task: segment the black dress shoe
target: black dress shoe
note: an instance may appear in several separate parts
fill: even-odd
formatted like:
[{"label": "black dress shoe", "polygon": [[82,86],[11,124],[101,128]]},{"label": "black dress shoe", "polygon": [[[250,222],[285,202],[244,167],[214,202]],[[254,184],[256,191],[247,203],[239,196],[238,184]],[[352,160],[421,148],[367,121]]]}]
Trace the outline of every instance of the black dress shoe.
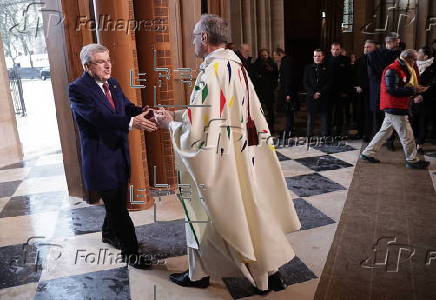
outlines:
[{"label": "black dress shoe", "polygon": [[170,275],[169,278],[171,281],[181,286],[185,287],[206,288],[209,286],[209,277],[204,277],[201,279],[197,281],[191,281],[189,277],[189,271],[184,271],[186,272],[179,273],[175,273]]},{"label": "black dress shoe", "polygon": [[117,238],[109,237],[103,237],[102,240],[103,243],[107,243],[114,247],[116,249],[121,250],[122,248],[121,243]]},{"label": "black dress shoe", "polygon": [[151,260],[146,258],[144,254],[135,253],[133,254],[124,254],[123,257],[122,261],[133,267],[137,269],[142,269],[144,270],[153,268],[152,267],[152,262]]},{"label": "black dress shoe", "polygon": [[255,289],[255,293],[259,295],[266,295],[272,290],[259,290],[256,286]]},{"label": "black dress shoe", "polygon": [[279,291],[287,288],[287,285],[283,280],[278,270],[277,272],[273,274],[268,277],[268,286],[269,290]]},{"label": "black dress shoe", "polygon": [[380,160],[377,159],[373,157],[368,156],[361,154],[360,157],[362,160],[372,163],[380,163]]},{"label": "black dress shoe", "polygon": [[411,169],[427,169],[428,165],[429,167],[430,162],[422,160],[415,162],[410,162],[406,161],[406,168]]},{"label": "black dress shoe", "polygon": [[256,294],[261,295],[265,295],[269,293],[271,291],[280,291],[286,289],[288,285],[284,282],[278,270],[277,272],[273,274],[268,277],[268,290],[261,290],[256,287],[255,290]]}]

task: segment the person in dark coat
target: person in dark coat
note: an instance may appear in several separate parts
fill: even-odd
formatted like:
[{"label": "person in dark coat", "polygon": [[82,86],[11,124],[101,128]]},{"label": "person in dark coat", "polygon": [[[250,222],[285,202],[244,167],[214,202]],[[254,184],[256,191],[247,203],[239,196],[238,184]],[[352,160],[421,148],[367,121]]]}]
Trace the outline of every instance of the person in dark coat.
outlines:
[{"label": "person in dark coat", "polygon": [[283,49],[277,48],[274,52],[274,59],[276,63],[279,67],[279,72],[277,94],[277,103],[280,107],[284,109],[286,116],[287,121],[285,130],[289,136],[293,136],[294,124],[294,115],[296,110],[297,112],[299,104],[297,94],[295,91],[295,82],[293,74],[292,69],[291,59],[287,56]]},{"label": "person in dark coat", "polygon": [[250,46],[247,44],[241,44],[240,49],[235,51],[235,53],[241,60],[241,62],[244,67],[247,71],[249,76],[252,81],[254,80],[253,71],[253,65]]},{"label": "person in dark coat", "polygon": [[320,49],[315,49],[313,58],[315,62],[306,66],[304,71],[303,80],[303,84],[306,91],[306,104],[308,113],[307,116],[307,136],[309,137],[313,135],[313,130],[315,119],[318,113],[320,114],[321,136],[328,136],[329,134],[328,120],[329,106],[329,98],[332,85],[332,75],[324,61],[324,52]]},{"label": "person in dark coat", "polygon": [[331,46],[331,56],[328,57],[326,63],[333,77],[330,97],[331,97],[330,117],[332,122],[330,125],[335,127],[335,134],[340,135],[342,132],[344,120],[345,107],[346,103],[350,101],[352,90],[352,76],[350,63],[350,59],[347,57],[342,55],[341,43],[334,42]]},{"label": "person in dark coat", "polygon": [[79,130],[82,161],[82,172],[86,189],[98,192],[104,202],[106,214],[102,228],[102,242],[108,243],[121,250],[122,259],[133,267],[144,269],[150,267],[150,262],[146,261],[144,256],[138,254],[138,244],[134,226],[127,210],[128,183],[130,175],[130,163],[128,135],[130,129],[137,129],[152,132],[157,130],[157,125],[146,117],[150,110],[135,106],[125,96],[118,81],[111,76],[112,66],[108,49],[100,44],[88,44],[81,49],[80,56],[84,70],[84,74],[69,85],[69,98],[75,121]]},{"label": "person in dark coat", "polygon": [[408,115],[411,101],[418,103],[423,101],[422,94],[426,92],[429,88],[420,85],[419,71],[416,65],[417,55],[417,51],[413,49],[408,49],[400,52],[400,58],[397,59],[384,70],[382,74],[382,80],[380,86],[380,109],[384,111],[385,115],[381,128],[368,145],[361,153],[360,158],[364,161],[371,163],[381,163],[375,156],[387,138],[391,136],[394,130],[398,133],[405,155],[406,162],[405,164],[406,168],[415,169],[426,169],[430,162],[418,159],[413,131],[410,124]]},{"label": "person in dark coat", "polygon": [[[400,39],[398,34],[394,33],[390,33],[385,38],[385,47],[371,52],[368,56],[368,68],[370,100],[370,109],[372,116],[373,125],[372,126],[372,136],[379,130],[384,119],[384,113],[379,109],[380,103],[380,84],[383,71],[386,67],[394,62],[399,56],[401,52],[399,49]],[[387,142],[388,149],[393,150],[393,138],[389,138]]]},{"label": "person in dark coat", "polygon": [[436,95],[436,62],[434,62],[434,57],[432,57],[432,50],[428,47],[421,47],[418,52],[418,59],[417,63],[420,75],[420,84],[424,86],[429,86],[429,88],[423,95],[423,101],[419,103],[412,103],[411,113],[412,111],[412,126],[416,142],[417,150],[419,154],[424,154],[423,146],[426,139],[428,122],[433,105],[436,103],[435,99]]},{"label": "person in dark coat", "polygon": [[254,78],[254,85],[255,89],[263,108],[267,115],[267,120],[270,132],[273,133],[274,131],[274,91],[277,87],[278,71],[277,66],[269,55],[268,49],[262,49],[259,51],[259,55],[255,62],[253,66]]},{"label": "person in dark coat", "polygon": [[364,45],[364,54],[356,61],[357,67],[355,77],[354,77],[356,93],[357,97],[355,102],[356,118],[358,133],[363,139],[364,142],[369,142],[371,136],[372,120],[369,107],[369,90],[368,63],[367,65],[368,54],[376,49],[376,43],[371,40],[367,40]]}]

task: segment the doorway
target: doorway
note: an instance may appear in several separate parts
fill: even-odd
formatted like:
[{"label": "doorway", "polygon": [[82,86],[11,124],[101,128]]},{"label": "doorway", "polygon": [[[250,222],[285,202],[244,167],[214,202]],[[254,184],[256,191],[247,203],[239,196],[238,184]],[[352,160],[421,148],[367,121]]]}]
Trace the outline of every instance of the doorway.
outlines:
[{"label": "doorway", "polygon": [[24,160],[28,160],[49,153],[62,153],[56,116],[56,112],[51,81],[51,74],[44,34],[42,27],[41,4],[30,1],[16,1],[1,4],[0,28],[6,64],[8,71],[9,81],[20,141],[22,145]]}]

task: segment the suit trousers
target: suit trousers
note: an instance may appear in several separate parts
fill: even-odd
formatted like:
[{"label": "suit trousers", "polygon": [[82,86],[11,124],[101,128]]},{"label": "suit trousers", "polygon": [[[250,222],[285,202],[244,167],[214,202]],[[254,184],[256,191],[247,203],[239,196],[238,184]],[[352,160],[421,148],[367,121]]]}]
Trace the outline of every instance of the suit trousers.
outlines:
[{"label": "suit trousers", "polygon": [[323,104],[319,101],[326,101],[327,97],[320,100],[306,99],[306,104],[308,109],[307,116],[307,125],[306,136],[313,136],[313,129],[315,126],[315,120],[318,113],[320,114],[321,136],[328,136],[329,126],[329,116],[328,107],[325,103]]},{"label": "suit trousers", "polygon": [[103,238],[117,239],[120,241],[122,249],[121,254],[136,254],[138,250],[138,244],[134,226],[129,214],[127,207],[128,193],[127,183],[116,189],[103,191],[98,191],[105,205],[106,214],[102,228],[102,234]]}]

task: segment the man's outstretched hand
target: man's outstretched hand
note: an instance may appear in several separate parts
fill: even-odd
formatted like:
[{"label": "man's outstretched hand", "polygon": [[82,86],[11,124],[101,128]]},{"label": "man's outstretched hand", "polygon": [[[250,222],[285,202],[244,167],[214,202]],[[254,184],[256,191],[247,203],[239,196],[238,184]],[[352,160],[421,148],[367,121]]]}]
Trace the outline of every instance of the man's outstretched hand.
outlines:
[{"label": "man's outstretched hand", "polygon": [[[154,111],[153,110],[148,108],[145,110],[139,115],[133,118],[132,127],[140,130],[144,130],[149,132],[153,132],[158,130],[158,129],[157,125],[153,122],[154,117],[150,117],[150,111]],[[146,118],[148,117],[149,119]]]}]

